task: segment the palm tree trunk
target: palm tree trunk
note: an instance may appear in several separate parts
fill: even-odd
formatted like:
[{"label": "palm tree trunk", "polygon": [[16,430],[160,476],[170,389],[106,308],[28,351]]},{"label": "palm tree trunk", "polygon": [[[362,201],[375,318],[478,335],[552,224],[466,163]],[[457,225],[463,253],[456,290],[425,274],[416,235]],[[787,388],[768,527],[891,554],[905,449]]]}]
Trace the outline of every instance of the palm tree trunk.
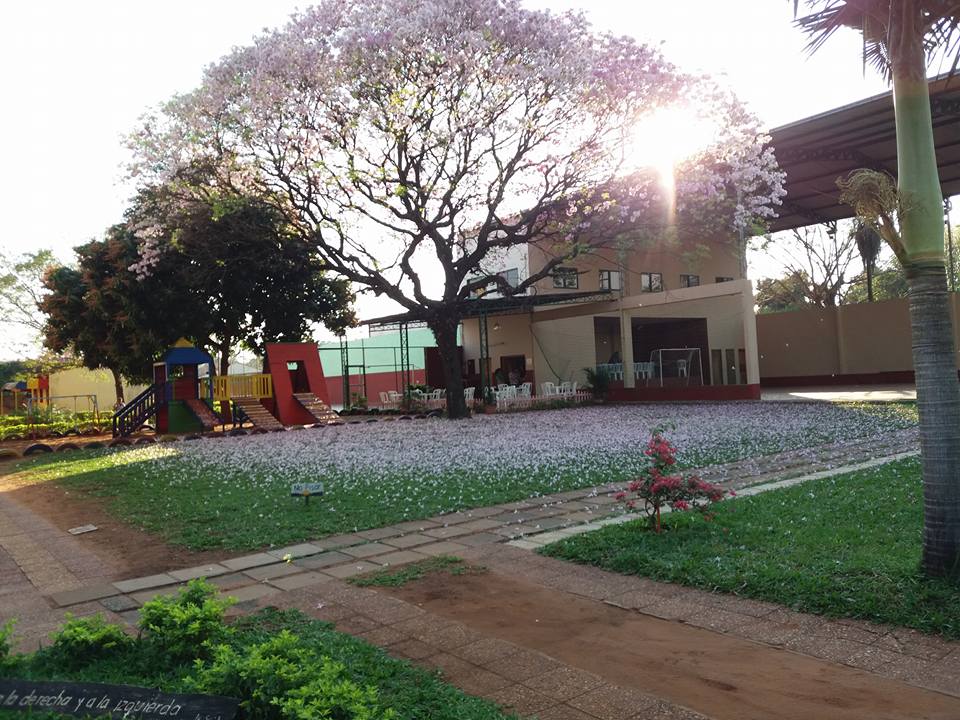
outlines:
[{"label": "palm tree trunk", "polygon": [[866,276],[867,286],[868,302],[874,302],[873,288],[872,284],[873,280],[873,262],[868,262],[866,269]]},{"label": "palm tree trunk", "polygon": [[935,151],[926,69],[918,6],[912,2],[901,7],[889,28],[888,44],[892,62],[894,104],[896,123],[901,232],[907,261],[914,363],[918,402],[923,475],[924,521],[922,568],[928,575],[939,576],[955,573],[960,569],[960,386],[958,382],[954,337],[946,286],[942,217],[942,200]]},{"label": "palm tree trunk", "polygon": [[916,265],[909,270],[909,291],[914,363],[919,408],[924,497],[923,567],[926,573],[933,576],[952,575],[960,571],[960,392],[958,388],[953,329],[944,265],[932,263]]}]

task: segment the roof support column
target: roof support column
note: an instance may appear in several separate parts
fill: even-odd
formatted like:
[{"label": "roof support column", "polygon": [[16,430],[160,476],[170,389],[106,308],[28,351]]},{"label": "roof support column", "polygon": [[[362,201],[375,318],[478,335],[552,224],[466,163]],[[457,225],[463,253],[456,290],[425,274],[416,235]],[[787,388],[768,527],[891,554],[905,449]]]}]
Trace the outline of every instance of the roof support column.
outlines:
[{"label": "roof support column", "polygon": [[636,377],[634,371],[634,359],[632,325],[632,319],[628,311],[622,308],[622,298],[621,300],[620,323],[621,347],[621,354],[623,366],[623,378],[624,388],[635,388],[636,384]]},{"label": "roof support column", "polygon": [[747,385],[759,385],[760,381],[759,370],[759,358],[757,338],[756,319],[754,308],[754,301],[751,282],[747,280],[743,282],[743,291],[741,291],[743,332]]}]

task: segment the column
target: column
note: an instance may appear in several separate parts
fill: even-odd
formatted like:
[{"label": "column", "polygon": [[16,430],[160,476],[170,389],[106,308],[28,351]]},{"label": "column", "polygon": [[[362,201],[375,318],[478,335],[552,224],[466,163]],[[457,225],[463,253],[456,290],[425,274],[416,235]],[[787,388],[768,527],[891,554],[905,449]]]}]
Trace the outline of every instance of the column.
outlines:
[{"label": "column", "polygon": [[632,326],[632,319],[629,313],[621,307],[620,316],[621,356],[623,364],[623,376],[624,388],[635,388],[636,384],[636,378],[633,369],[634,360]]},{"label": "column", "polygon": [[759,385],[760,380],[759,371],[759,359],[757,339],[756,320],[754,309],[754,301],[752,289],[752,283],[746,279],[743,283],[743,289],[741,294],[742,304],[742,319],[747,381],[748,385]]}]

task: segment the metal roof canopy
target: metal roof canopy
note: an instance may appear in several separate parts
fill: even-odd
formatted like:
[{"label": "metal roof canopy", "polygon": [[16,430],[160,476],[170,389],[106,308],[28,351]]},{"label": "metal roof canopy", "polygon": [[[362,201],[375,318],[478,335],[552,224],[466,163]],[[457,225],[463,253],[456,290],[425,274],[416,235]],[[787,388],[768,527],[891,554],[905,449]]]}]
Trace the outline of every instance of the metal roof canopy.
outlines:
[{"label": "metal roof canopy", "polygon": [[[572,302],[596,301],[606,299],[615,299],[614,295],[608,290],[561,294],[535,295],[524,295],[494,298],[478,298],[465,302],[460,317],[464,319],[489,315],[519,314],[531,311],[534,307]],[[425,320],[430,311],[413,311],[361,321],[360,325],[386,325],[394,323],[406,323]]]},{"label": "metal roof canopy", "polygon": [[[777,217],[769,223],[772,232],[852,217],[852,208],[839,202],[836,179],[860,167],[886,171],[896,179],[897,161],[895,122],[892,93],[888,92],[779,127],[771,131],[771,144],[780,166],[787,174],[785,185],[787,192]],[[935,77],[929,81],[934,136],[941,187],[944,198],[960,194],[960,75]]]}]

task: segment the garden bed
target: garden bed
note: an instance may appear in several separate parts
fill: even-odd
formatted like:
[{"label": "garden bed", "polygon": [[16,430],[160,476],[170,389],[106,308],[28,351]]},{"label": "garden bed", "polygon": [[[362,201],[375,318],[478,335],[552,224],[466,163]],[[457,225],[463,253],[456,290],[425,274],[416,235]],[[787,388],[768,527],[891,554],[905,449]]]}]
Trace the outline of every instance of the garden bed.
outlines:
[{"label": "garden bed", "polygon": [[[9,656],[0,632],[0,677],[33,680],[63,680],[129,685],[160,689],[167,693],[199,693],[240,699],[242,717],[264,720],[305,720],[316,717],[332,717],[353,720],[428,718],[432,720],[507,720],[492,702],[466,695],[428,671],[390,657],[379,648],[334,630],[331,624],[312,620],[298,612],[266,609],[225,626],[222,617],[223,605],[214,599],[214,588],[196,582],[176,600],[163,598],[147,604],[141,612],[140,635],[132,639],[119,628],[92,617],[69,621],[48,647],[26,656]],[[0,710],[0,718],[42,718],[44,714]]]},{"label": "garden bed", "polygon": [[658,535],[650,531],[645,521],[612,526],[546,546],[544,554],[617,571],[775,602],[797,610],[837,617],[854,617],[938,634],[960,640],[960,582],[924,579],[919,568],[922,535],[922,494],[919,459],[912,458],[871,469],[723,502],[710,508],[716,515],[711,521],[696,513],[672,513],[664,519],[665,531]]},{"label": "garden bed", "polygon": [[[876,435],[915,425],[914,408],[905,405],[845,406],[828,404],[755,402],[667,404],[580,408],[560,411],[476,417],[470,421],[394,420],[245,437],[209,439],[41,458],[22,462],[4,484],[22,486],[52,482],[67,490],[102,499],[111,513],[135,526],[158,534],[168,541],[195,549],[222,548],[240,550],[284,544],[449,512],[633,478],[649,462],[643,451],[653,427],[670,426],[669,436],[681,449],[680,462],[687,466],[702,466],[829,442]],[[308,504],[290,497],[291,483],[324,481],[325,497]]]}]

